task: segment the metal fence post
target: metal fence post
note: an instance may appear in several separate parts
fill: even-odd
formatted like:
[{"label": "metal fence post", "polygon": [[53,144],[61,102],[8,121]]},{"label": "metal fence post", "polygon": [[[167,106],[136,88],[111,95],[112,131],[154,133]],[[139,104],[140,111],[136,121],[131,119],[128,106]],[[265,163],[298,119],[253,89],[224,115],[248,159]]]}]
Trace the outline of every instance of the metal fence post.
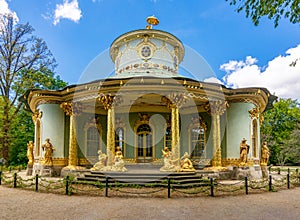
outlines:
[{"label": "metal fence post", "polygon": [[105,184],[105,197],[108,197],[108,177],[106,177]]},{"label": "metal fence post", "polygon": [[14,173],[14,188],[18,187],[17,186],[17,173]]},{"label": "metal fence post", "polygon": [[210,182],[211,190],[210,188],[211,194],[211,196],[214,197],[214,187],[213,178],[210,178]]},{"label": "metal fence post", "polygon": [[35,191],[38,192],[38,174],[36,174],[35,179]]},{"label": "metal fence post", "polygon": [[2,171],[0,171],[0,186],[2,183]]},{"label": "metal fence post", "polygon": [[280,167],[278,167],[278,173],[280,176],[281,169],[280,171]]},{"label": "metal fence post", "polygon": [[69,193],[69,175],[67,175],[66,178],[66,185],[65,194],[68,195]]},{"label": "metal fence post", "polygon": [[245,187],[246,195],[248,195],[248,178],[249,177],[245,176]]},{"label": "metal fence post", "polygon": [[168,198],[170,198],[170,178],[168,177],[167,181],[168,179]]},{"label": "metal fence post", "polygon": [[287,184],[288,190],[290,187],[290,168],[288,168],[288,173],[286,177]]},{"label": "metal fence post", "polygon": [[269,175],[269,191],[272,191],[272,177],[273,176]]}]

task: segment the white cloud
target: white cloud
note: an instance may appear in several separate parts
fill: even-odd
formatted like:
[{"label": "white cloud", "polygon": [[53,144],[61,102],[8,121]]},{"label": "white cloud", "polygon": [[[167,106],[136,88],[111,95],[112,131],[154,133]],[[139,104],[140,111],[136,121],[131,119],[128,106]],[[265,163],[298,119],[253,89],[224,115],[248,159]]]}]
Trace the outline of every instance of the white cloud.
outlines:
[{"label": "white cloud", "polygon": [[215,77],[209,77],[211,78],[204,79],[204,82],[214,83],[223,84],[224,84],[224,83]]},{"label": "white cloud", "polygon": [[14,12],[10,10],[7,2],[5,1],[7,0],[0,0],[0,16],[7,15],[9,14],[12,15],[15,20],[16,23],[17,21],[18,23],[19,19],[17,15],[16,12]]},{"label": "white cloud", "polygon": [[258,59],[247,56],[245,61],[238,61],[232,60],[220,66],[220,69],[225,71],[227,74],[223,78],[225,85],[231,87],[235,88],[248,87],[264,87],[268,89],[272,93],[282,98],[291,98],[300,100],[300,63],[299,60],[295,67],[289,65],[295,60],[300,58],[300,45],[296,46],[298,47],[287,49],[285,56],[276,56],[273,60],[269,61],[267,67],[261,67],[256,64],[257,60]]},{"label": "white cloud", "polygon": [[69,0],[64,0],[63,4],[57,4],[56,7],[54,16],[54,20],[53,24],[55,25],[59,23],[61,19],[68,19],[73,21],[77,23],[80,19],[82,16],[81,10],[80,9],[78,5],[78,0],[72,0],[70,3]]}]

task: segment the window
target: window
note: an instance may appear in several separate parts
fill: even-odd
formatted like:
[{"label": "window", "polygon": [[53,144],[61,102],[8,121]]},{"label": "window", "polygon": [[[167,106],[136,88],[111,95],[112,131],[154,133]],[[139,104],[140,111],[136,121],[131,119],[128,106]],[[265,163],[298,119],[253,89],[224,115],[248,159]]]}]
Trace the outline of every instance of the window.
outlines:
[{"label": "window", "polygon": [[171,126],[167,126],[165,132],[165,141],[164,146],[169,148],[170,151],[172,148],[172,139]]},{"label": "window", "polygon": [[92,156],[96,156],[98,155],[99,145],[99,136],[98,129],[96,127],[92,126],[87,129],[87,142],[86,155],[87,157]]},{"label": "window", "polygon": [[203,120],[202,117],[198,116],[199,117],[194,117],[192,118],[192,122],[190,125],[189,130],[190,146],[189,150],[190,149],[191,158],[195,158],[206,157],[205,153],[206,141],[206,134],[205,136],[206,130],[206,125]]}]

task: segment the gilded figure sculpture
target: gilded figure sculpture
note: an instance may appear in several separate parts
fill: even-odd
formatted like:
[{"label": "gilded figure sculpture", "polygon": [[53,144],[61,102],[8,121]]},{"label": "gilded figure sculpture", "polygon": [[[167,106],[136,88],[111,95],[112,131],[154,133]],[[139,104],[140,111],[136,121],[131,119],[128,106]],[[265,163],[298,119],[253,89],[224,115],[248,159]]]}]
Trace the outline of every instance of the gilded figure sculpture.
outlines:
[{"label": "gilded figure sculpture", "polygon": [[189,156],[188,152],[185,152],[183,156],[181,158],[181,167],[179,171],[182,172],[194,172],[195,170],[191,161],[189,158]]},{"label": "gilded figure sculpture", "polygon": [[261,158],[260,162],[261,166],[267,166],[269,158],[269,153],[270,155],[269,149],[267,145],[267,143],[268,142],[264,141],[261,149]]},{"label": "gilded figure sculpture", "polygon": [[34,161],[34,152],[33,154],[34,145],[33,141],[29,141],[29,143],[27,143],[27,151],[28,165],[33,165]]},{"label": "gilded figure sculpture", "polygon": [[240,164],[241,166],[245,166],[247,163],[248,159],[248,155],[250,147],[246,142],[247,141],[244,137],[240,144]]},{"label": "gilded figure sculpture", "polygon": [[46,138],[45,142],[42,146],[43,151],[45,151],[44,157],[43,162],[42,160],[43,165],[49,166],[53,166],[53,157],[52,159],[53,151],[56,149],[54,149],[52,144],[50,143],[50,139],[48,138]]},{"label": "gilded figure sculpture", "polygon": [[95,164],[94,165],[91,169],[93,171],[99,171],[103,170],[106,164],[107,156],[106,154],[102,153],[102,152],[100,149],[98,152],[98,159],[99,161]]},{"label": "gilded figure sculpture", "polygon": [[118,147],[120,146],[116,147],[116,150],[114,160],[114,165],[112,167],[112,171],[122,172],[126,172],[128,170],[125,167],[125,161],[123,159],[123,155],[120,147]]},{"label": "gilded figure sculpture", "polygon": [[177,171],[181,168],[177,166],[176,165],[177,160],[175,159],[174,161],[173,157],[173,153],[167,148],[169,147],[164,147],[164,149],[162,151],[162,155],[164,159],[164,166],[160,168],[160,171],[164,171],[162,172],[169,171]]}]

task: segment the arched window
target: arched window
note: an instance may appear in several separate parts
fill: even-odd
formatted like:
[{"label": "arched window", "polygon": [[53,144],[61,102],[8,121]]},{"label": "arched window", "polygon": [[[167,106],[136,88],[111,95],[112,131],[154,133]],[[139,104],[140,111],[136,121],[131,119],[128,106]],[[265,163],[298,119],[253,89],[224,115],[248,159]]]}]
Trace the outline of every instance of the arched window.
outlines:
[{"label": "arched window", "polygon": [[98,129],[96,127],[92,126],[87,129],[87,141],[86,156],[88,157],[93,156],[97,156],[99,148],[100,143],[99,141],[100,137],[99,136]]},{"label": "arched window", "polygon": [[205,153],[206,149],[206,125],[201,117],[200,116],[198,117],[194,117],[192,118],[192,122],[190,125],[189,129],[190,147],[189,146],[191,158],[195,158],[194,159],[202,157],[206,157]]},{"label": "arched window", "polygon": [[170,150],[171,150],[172,136],[171,130],[171,126],[167,126],[165,130],[165,140],[164,147],[168,147],[169,149]]}]

